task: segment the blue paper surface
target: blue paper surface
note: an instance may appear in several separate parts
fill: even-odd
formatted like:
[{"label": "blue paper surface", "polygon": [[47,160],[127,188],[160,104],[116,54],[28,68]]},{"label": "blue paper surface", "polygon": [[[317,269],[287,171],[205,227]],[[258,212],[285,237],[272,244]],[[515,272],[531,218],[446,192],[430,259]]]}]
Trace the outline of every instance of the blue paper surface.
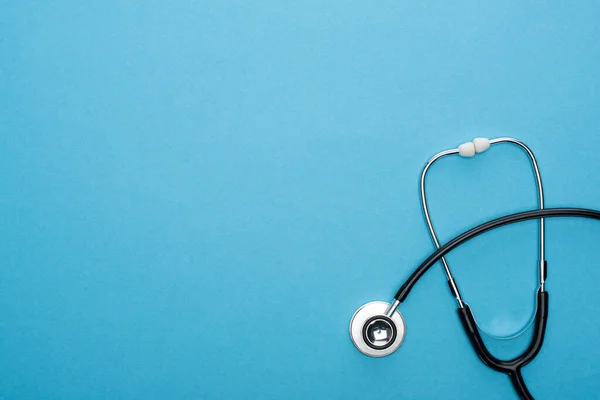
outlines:
[{"label": "blue paper surface", "polygon": [[[401,282],[433,249],[421,212],[417,185],[422,166],[433,154],[479,136],[515,136],[529,145],[539,158],[548,205],[600,208],[598,177],[600,141],[600,3],[592,1],[562,2],[504,1],[490,2],[224,1],[0,2],[0,399],[515,399],[508,378],[485,367],[476,357],[462,331],[440,265],[429,272],[402,307],[408,334],[399,351],[386,359],[370,359],[354,349],[348,334],[348,321],[357,307],[371,300],[390,300]],[[546,341],[540,355],[522,372],[535,398],[595,398],[600,396],[600,330],[597,252],[600,224],[594,221],[552,220],[546,224],[550,314]],[[537,254],[536,222],[529,222],[487,234],[453,252],[448,260],[481,326],[499,334],[518,330],[533,311]],[[522,150],[503,144],[474,159],[446,158],[433,167],[427,183],[433,219],[443,242],[465,229],[503,214],[537,207],[532,170]],[[509,357],[522,349],[526,337],[514,341],[489,343],[497,357]]]}]

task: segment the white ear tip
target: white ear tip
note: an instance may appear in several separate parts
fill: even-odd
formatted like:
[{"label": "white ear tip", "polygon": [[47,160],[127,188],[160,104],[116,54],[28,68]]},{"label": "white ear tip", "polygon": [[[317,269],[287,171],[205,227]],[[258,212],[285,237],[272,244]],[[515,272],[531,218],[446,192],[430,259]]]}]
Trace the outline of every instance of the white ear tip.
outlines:
[{"label": "white ear tip", "polygon": [[472,142],[468,142],[462,144],[458,146],[458,151],[460,156],[465,157],[472,157],[475,155],[476,151],[475,144]]},{"label": "white ear tip", "polygon": [[478,153],[481,153],[489,149],[490,145],[490,140],[487,138],[476,138],[472,140],[475,147],[475,151]]}]

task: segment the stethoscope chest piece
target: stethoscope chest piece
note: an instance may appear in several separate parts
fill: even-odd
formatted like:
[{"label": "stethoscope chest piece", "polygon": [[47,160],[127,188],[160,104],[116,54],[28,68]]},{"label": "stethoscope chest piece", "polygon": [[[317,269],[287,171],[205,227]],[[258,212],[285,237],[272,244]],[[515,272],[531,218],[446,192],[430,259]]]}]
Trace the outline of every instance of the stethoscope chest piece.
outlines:
[{"label": "stethoscope chest piece", "polygon": [[392,353],[400,347],[405,335],[405,325],[404,320],[399,311],[395,310],[391,316],[385,315],[389,307],[388,303],[381,301],[374,301],[361,306],[354,314],[350,323],[350,335],[353,342],[357,349],[366,355],[373,357],[383,357]]}]

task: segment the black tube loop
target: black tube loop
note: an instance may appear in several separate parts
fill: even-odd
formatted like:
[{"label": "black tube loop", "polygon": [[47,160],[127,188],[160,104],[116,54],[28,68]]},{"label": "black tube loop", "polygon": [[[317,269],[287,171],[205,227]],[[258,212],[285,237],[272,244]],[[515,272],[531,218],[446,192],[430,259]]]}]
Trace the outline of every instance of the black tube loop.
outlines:
[{"label": "black tube loop", "polygon": [[501,360],[493,356],[487,349],[479,333],[472,313],[469,307],[459,308],[458,313],[466,334],[471,344],[481,361],[487,366],[499,372],[505,373],[509,376],[514,387],[521,399],[533,399],[526,386],[521,375],[520,370],[535,358],[542,346],[544,339],[547,322],[548,312],[548,292],[544,291],[538,290],[537,295],[537,304],[535,318],[534,334],[528,348],[520,355],[510,360]]},{"label": "black tube loop", "polygon": [[404,301],[412,289],[424,274],[444,256],[457,247],[462,244],[485,232],[510,224],[526,220],[557,217],[580,217],[600,220],[600,211],[588,209],[576,208],[547,208],[510,214],[487,222],[473,228],[461,234],[448,242],[433,253],[417,268],[413,272],[395,295],[395,299],[401,302]]},{"label": "black tube loop", "polygon": [[[460,320],[472,346],[480,359],[485,365],[497,371],[508,375],[514,388],[522,400],[534,400],[523,379],[521,369],[533,360],[541,349],[544,339],[548,315],[548,293],[541,286],[537,292],[537,302],[535,318],[534,334],[528,347],[521,355],[509,360],[501,360],[493,356],[487,349],[482,339],[469,306],[466,305],[458,309]],[[487,222],[471,229],[454,238],[431,254],[409,277],[397,292],[395,299],[401,302],[405,300],[412,289],[424,274],[444,256],[455,248],[481,234],[500,227],[522,221],[534,219],[558,217],[579,217],[600,220],[600,211],[580,208],[551,208],[523,212],[507,215]],[[542,273],[546,275],[546,264]]]}]

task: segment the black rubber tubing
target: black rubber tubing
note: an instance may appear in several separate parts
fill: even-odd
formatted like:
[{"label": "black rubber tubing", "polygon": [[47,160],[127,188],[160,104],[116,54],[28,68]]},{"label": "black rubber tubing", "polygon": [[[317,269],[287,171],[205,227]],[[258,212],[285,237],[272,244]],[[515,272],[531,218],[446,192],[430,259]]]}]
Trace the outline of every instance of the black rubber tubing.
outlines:
[{"label": "black rubber tubing", "polygon": [[579,217],[600,220],[600,211],[590,209],[576,208],[547,208],[510,214],[487,222],[473,228],[459,235],[442,246],[428,257],[420,266],[416,268],[395,295],[395,299],[402,303],[405,300],[412,289],[416,284],[429,269],[444,256],[457,247],[481,234],[500,227],[522,221],[535,219],[559,217]]},{"label": "black rubber tubing", "polygon": [[520,355],[510,360],[500,360],[493,356],[487,349],[480,335],[470,308],[467,306],[458,309],[459,316],[466,334],[474,350],[482,362],[487,366],[497,371],[508,375],[515,390],[522,400],[535,400],[527,388],[521,374],[521,368],[531,362],[540,351],[544,340],[548,314],[548,292],[544,291],[538,290],[537,295],[537,305],[536,309],[534,333],[530,343],[526,350]]},{"label": "black rubber tubing", "polygon": [[[480,335],[473,316],[469,306],[459,307],[458,312],[462,324],[471,344],[481,361],[487,366],[497,371],[508,375],[515,390],[521,400],[534,400],[523,379],[520,369],[532,361],[539,352],[544,340],[548,314],[548,291],[537,290],[537,301],[534,332],[532,339],[527,349],[520,355],[510,360],[500,360],[493,356],[487,349]],[[521,212],[504,216],[490,221],[471,229],[456,237],[430,255],[410,276],[397,292],[395,299],[401,302],[405,300],[412,289],[424,274],[445,255],[455,248],[481,234],[500,227],[526,220],[557,217],[579,217],[600,220],[600,211],[577,208],[552,208],[546,209]]]}]

